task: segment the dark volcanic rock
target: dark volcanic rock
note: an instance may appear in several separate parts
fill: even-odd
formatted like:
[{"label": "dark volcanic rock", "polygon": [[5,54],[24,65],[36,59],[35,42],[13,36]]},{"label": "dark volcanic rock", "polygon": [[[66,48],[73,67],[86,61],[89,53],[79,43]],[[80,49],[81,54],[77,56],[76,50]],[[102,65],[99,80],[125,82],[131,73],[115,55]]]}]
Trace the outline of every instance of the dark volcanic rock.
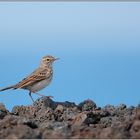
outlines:
[{"label": "dark volcanic rock", "polygon": [[8,109],[7,111],[4,105],[0,103],[0,119],[1,119],[9,113]]},{"label": "dark volcanic rock", "polygon": [[50,138],[106,138],[140,138],[140,104],[136,107],[131,106],[127,107],[124,103],[117,106],[107,105],[103,108],[97,107],[95,103],[91,100],[86,100],[77,105],[75,103],[66,101],[67,102],[56,102],[51,99],[46,97],[42,97],[36,101],[33,105],[27,106],[14,106],[12,112],[10,112],[5,108],[3,104],[0,104],[0,138],[2,139],[6,138],[9,139],[13,138],[14,139],[36,139],[41,138],[45,139]]},{"label": "dark volcanic rock", "polygon": [[82,102],[78,105],[78,109],[80,109],[82,111],[89,111],[95,108],[96,108],[96,104],[91,100],[87,99],[89,100],[86,100]]},{"label": "dark volcanic rock", "polygon": [[28,138],[26,139],[33,138],[40,138],[40,132],[36,129],[34,128],[37,128],[37,125],[31,120],[27,118],[22,117],[13,115],[8,115],[4,117],[3,120],[0,120],[0,137],[1,139],[6,138],[15,138],[13,139],[19,138],[17,139],[22,138],[20,139],[24,138]]}]

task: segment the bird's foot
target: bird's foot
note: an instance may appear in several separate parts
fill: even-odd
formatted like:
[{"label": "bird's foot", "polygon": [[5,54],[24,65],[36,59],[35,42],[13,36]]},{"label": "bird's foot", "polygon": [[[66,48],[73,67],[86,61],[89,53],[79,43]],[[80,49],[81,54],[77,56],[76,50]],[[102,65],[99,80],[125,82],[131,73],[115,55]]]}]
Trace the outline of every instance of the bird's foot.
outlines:
[{"label": "bird's foot", "polygon": [[49,99],[53,98],[54,97],[50,95],[48,96],[44,96],[47,97]]}]

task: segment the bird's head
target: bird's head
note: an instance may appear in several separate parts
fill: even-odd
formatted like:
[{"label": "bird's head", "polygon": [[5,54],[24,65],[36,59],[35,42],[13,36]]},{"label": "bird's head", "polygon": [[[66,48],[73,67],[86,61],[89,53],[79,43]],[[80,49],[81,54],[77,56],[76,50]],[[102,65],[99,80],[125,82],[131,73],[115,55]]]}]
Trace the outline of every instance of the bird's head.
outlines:
[{"label": "bird's head", "polygon": [[41,60],[41,65],[44,66],[48,66],[52,65],[53,62],[59,59],[60,58],[56,58],[50,55],[46,55],[48,56],[44,56]]}]

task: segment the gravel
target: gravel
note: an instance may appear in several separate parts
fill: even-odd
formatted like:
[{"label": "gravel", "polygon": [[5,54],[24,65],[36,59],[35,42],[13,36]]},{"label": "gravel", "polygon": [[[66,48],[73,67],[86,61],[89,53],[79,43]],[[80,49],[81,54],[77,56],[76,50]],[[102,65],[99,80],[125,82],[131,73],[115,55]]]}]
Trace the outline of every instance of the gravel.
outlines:
[{"label": "gravel", "polygon": [[50,99],[46,97],[42,97],[35,101],[35,103],[29,106],[14,106],[11,112],[8,111],[2,103],[0,103],[0,139],[12,139],[10,138],[17,139],[36,139],[59,138],[63,139],[64,138],[91,138],[89,139],[96,138],[109,138],[107,139],[114,138],[118,139],[127,138],[125,139],[131,138],[135,139],[136,138],[140,138],[140,104],[136,107],[132,106],[128,107],[124,104],[121,104],[117,106],[107,105],[104,107],[97,107],[96,103],[89,99],[84,101],[77,105],[75,103],[66,101],[67,102],[57,102]]}]

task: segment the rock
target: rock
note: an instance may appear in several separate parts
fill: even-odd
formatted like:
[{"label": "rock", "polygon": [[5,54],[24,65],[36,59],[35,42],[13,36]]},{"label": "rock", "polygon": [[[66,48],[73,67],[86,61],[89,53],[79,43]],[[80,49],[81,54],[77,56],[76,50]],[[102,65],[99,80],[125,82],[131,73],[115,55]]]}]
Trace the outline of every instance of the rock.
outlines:
[{"label": "rock", "polygon": [[49,121],[51,122],[42,123],[42,125],[40,125],[40,129],[42,133],[42,138],[45,139],[52,138],[50,139],[54,138],[52,139],[57,138],[55,139],[62,138],[67,138],[68,136],[69,129],[69,125],[65,122],[61,122]]},{"label": "rock", "polygon": [[70,102],[66,101],[67,102],[58,102],[56,103],[62,105],[67,108],[71,108],[76,107],[76,104],[74,102]]},{"label": "rock", "polygon": [[35,112],[35,111],[34,107],[30,106],[14,106],[12,110],[12,114],[16,115],[23,116],[30,118],[34,118]]},{"label": "rock", "polygon": [[0,105],[0,111],[4,112],[8,112],[7,111],[5,107],[1,102]]},{"label": "rock", "polygon": [[39,98],[37,101],[36,100],[34,104],[33,104],[36,109],[39,110],[41,108],[45,108],[49,107],[54,110],[57,106],[58,104],[51,99],[47,97],[41,97],[43,98]]},{"label": "rock", "polygon": [[8,109],[7,111],[4,105],[0,103],[0,119],[4,118],[4,116],[5,116],[9,113]]},{"label": "rock", "polygon": [[133,139],[137,139],[140,138],[140,120],[137,120],[133,122],[130,132]]},{"label": "rock", "polygon": [[78,109],[82,111],[91,111],[91,110],[96,108],[96,104],[91,100],[87,99],[89,100],[86,100],[82,102],[78,105]]},{"label": "rock", "polygon": [[72,122],[79,113],[80,113],[78,109],[76,108],[78,107],[74,107],[72,108],[66,108],[63,113],[64,120],[68,122]]},{"label": "rock", "polygon": [[37,128],[36,124],[32,121],[26,118],[12,115],[9,115],[4,118],[4,119],[0,121],[0,138],[7,138],[5,139],[12,138],[16,138],[20,139],[25,138],[39,138],[40,136],[40,132],[36,133],[38,132],[34,129]]},{"label": "rock", "polygon": [[115,107],[111,105],[106,105],[102,110],[102,114],[105,116],[114,116],[116,113]]},{"label": "rock", "polygon": [[93,124],[95,124],[99,122],[101,117],[100,116],[99,114],[94,114],[93,112],[89,112],[87,113],[87,117],[84,122],[84,123],[88,125]]},{"label": "rock", "polygon": [[2,132],[6,134],[6,137],[4,138],[9,139],[15,138],[18,139],[39,139],[40,137],[40,132],[37,131],[32,129],[29,127],[25,125],[18,125],[12,128],[13,129],[8,129]]},{"label": "rock", "polygon": [[120,139],[124,138],[128,139],[129,138],[140,138],[140,110],[138,106],[136,107],[132,106],[128,107],[124,104],[121,104],[117,106],[107,105],[104,107],[97,107],[95,103],[91,100],[86,100],[77,105],[75,103],[66,101],[67,102],[57,102],[47,97],[43,97],[35,101],[34,105],[24,106],[17,106],[13,107],[12,112],[8,111],[3,104],[0,104],[0,138],[3,139],[45,139],[50,138],[48,139],[56,138],[62,139],[83,138],[81,139],[105,138],[109,139],[114,138]]},{"label": "rock", "polygon": [[99,137],[96,138],[112,139],[125,139],[130,137],[129,133],[122,127],[114,127],[116,128],[112,127],[106,127],[108,128],[104,128],[100,133]]},{"label": "rock", "polygon": [[117,109],[122,110],[126,108],[127,106],[124,104],[119,104],[121,105],[117,106]]},{"label": "rock", "polygon": [[76,115],[74,119],[73,120],[73,125],[82,125],[86,119],[87,118],[87,114],[85,113],[81,113],[77,115]]},{"label": "rock", "polygon": [[64,110],[64,109],[63,105],[57,105],[56,109],[54,110],[57,112],[63,112]]},{"label": "rock", "polygon": [[83,126],[77,127],[79,126],[73,126],[71,132],[70,138],[75,139],[84,139],[82,138],[87,139],[96,138],[96,134],[95,136],[96,130],[95,129],[91,127]]}]

